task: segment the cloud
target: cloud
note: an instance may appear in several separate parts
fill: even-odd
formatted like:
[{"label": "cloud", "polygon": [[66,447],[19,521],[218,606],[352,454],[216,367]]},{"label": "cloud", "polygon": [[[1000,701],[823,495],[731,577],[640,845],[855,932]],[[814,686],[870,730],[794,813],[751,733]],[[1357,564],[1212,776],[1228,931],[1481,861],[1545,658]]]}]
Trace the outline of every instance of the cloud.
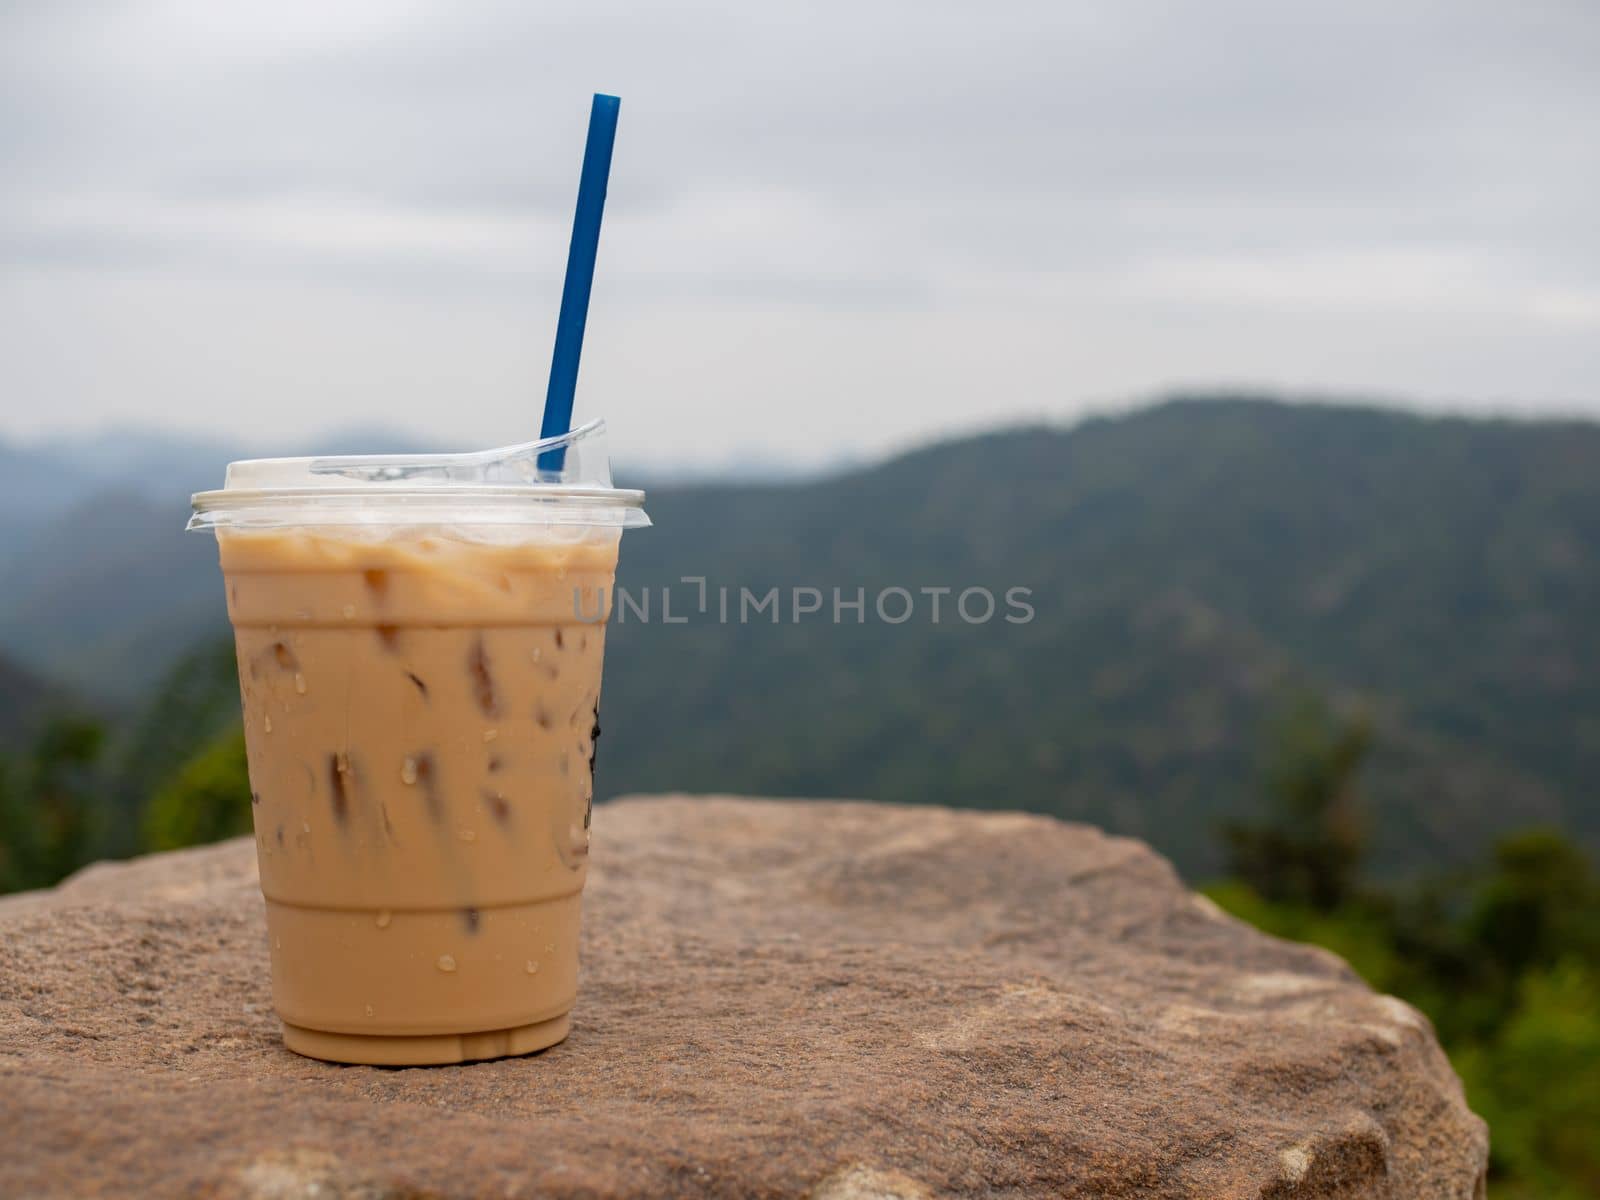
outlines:
[{"label": "cloud", "polygon": [[[278,354],[300,353],[317,368],[245,424],[383,420],[440,429],[435,387],[458,357],[484,398],[462,435],[499,433],[535,392],[558,287],[589,91],[625,96],[599,280],[585,390],[611,387],[654,445],[676,444],[668,413],[698,411],[706,396],[761,394],[763,410],[812,413],[872,450],[980,419],[1052,413],[1177,382],[1235,381],[1407,392],[1438,402],[1578,407],[1600,403],[1594,335],[1600,272],[1600,160],[1583,152],[1600,111],[1600,24],[1589,1],[1361,0],[1312,8],[1247,0],[1191,5],[1023,0],[981,8],[945,0],[779,5],[471,2],[69,3],[0,9],[0,360],[1,428],[86,427],[114,419],[225,426],[212,398],[230,382],[222,366],[282,379],[282,365],[255,361],[268,344],[222,317],[249,310]],[[783,435],[752,423],[694,440],[708,454],[751,442],[781,450]],[[71,358],[89,349],[118,377],[115,386]]]}]

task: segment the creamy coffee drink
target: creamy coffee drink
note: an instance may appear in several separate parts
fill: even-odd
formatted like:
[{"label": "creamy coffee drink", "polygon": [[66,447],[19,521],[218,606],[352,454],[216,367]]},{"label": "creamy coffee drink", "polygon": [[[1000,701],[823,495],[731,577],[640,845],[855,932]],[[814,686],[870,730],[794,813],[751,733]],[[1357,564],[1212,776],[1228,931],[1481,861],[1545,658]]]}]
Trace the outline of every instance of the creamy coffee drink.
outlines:
[{"label": "creamy coffee drink", "polygon": [[318,525],[313,518],[351,489],[295,497],[295,520],[252,511],[255,493],[212,493],[255,519],[215,522],[241,683],[255,837],[267,914],[274,1000],[290,1049],[338,1061],[396,1064],[455,1062],[537,1050],[565,1038],[577,989],[579,905],[587,867],[605,628],[622,524],[566,524],[557,518],[577,504],[580,518],[606,514],[594,494],[564,499],[530,485],[526,510],[512,488],[489,488],[481,502],[501,520],[483,525],[429,521],[426,506],[471,507],[475,499],[449,474],[437,490],[411,478],[403,490],[380,481],[363,520]]}]

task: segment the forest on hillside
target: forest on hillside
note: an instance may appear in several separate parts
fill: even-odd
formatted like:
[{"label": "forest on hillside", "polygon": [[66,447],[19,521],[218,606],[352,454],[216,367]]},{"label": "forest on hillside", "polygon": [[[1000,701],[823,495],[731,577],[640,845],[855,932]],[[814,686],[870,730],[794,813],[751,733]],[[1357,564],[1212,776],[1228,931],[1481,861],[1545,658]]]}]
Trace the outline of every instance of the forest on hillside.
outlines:
[{"label": "forest on hillside", "polygon": [[[655,601],[654,621],[614,621],[608,637],[606,793],[714,790],[1027,809],[1085,821],[1150,841],[1193,877],[1222,867],[1212,829],[1240,809],[1261,723],[1293,693],[1309,688],[1370,710],[1379,733],[1363,773],[1374,810],[1371,869],[1387,877],[1478,861],[1499,834],[1533,824],[1559,826],[1592,851],[1600,847],[1600,577],[1600,425],[1427,418],[1391,411],[1209,398],[1172,403],[1067,429],[1022,429],[928,447],[875,466],[799,483],[659,487],[647,500],[656,527],[627,535],[618,587]],[[102,548],[97,525],[76,525],[70,553],[51,537],[13,554],[7,574],[20,582],[0,598],[0,653],[124,729],[149,719],[160,683],[199,647],[227,639],[214,546],[181,530],[183,495],[125,503]],[[790,593],[814,587],[826,601],[818,614],[720,621],[719,590]],[[968,624],[952,610],[958,593],[1028,589],[1032,621]],[[885,623],[870,600],[899,587],[924,601],[910,621]],[[160,736],[193,740],[214,727],[205,699],[196,699],[187,730]],[[218,679],[209,704],[232,711],[231,681]],[[937,621],[921,589],[952,588]],[[832,594],[869,601],[832,620]],[[675,622],[662,620],[663,591],[670,593]]]}]

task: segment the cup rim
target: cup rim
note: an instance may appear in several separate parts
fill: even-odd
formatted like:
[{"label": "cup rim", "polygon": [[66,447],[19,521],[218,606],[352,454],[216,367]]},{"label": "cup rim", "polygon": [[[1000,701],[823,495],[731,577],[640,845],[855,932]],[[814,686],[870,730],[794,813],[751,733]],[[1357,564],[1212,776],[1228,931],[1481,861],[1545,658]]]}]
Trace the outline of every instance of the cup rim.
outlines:
[{"label": "cup rim", "polygon": [[193,494],[187,530],[236,530],[331,526],[364,526],[583,525],[626,528],[644,527],[652,523],[643,510],[643,490],[548,484],[535,487],[469,485],[416,488],[325,487],[269,489],[218,489]]}]

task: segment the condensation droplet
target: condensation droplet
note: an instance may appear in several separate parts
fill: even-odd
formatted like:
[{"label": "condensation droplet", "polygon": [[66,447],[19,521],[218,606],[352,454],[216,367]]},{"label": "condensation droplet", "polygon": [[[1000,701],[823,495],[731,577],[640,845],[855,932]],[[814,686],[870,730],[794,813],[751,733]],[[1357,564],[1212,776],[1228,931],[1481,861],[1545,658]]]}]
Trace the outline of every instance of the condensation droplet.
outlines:
[{"label": "condensation droplet", "polygon": [[454,972],[457,967],[456,961],[452,955],[445,954],[438,957],[437,964],[439,970],[448,973]]},{"label": "condensation droplet", "polygon": [[302,824],[302,829],[303,833],[308,834],[312,831],[309,822],[303,821]]},{"label": "condensation droplet", "polygon": [[526,972],[531,975],[537,974],[540,968],[539,963],[535,960],[529,959],[526,963]]},{"label": "condensation droplet", "polygon": [[282,948],[282,944],[281,937],[275,937],[275,948],[281,950]]},{"label": "condensation droplet", "polygon": [[534,662],[541,661],[542,655],[542,648],[535,646],[531,651],[531,656]]},{"label": "condensation droplet", "polygon": [[263,724],[264,726],[264,731],[269,734],[272,732],[272,723],[269,715],[265,715]]},{"label": "condensation droplet", "polygon": [[307,686],[303,674],[297,672],[294,677],[294,683],[297,694],[305,695],[307,691]]},{"label": "condensation droplet", "polygon": [[549,954],[553,953],[555,948],[554,944],[548,943],[545,946],[545,952]]},{"label": "condensation droplet", "polygon": [[498,729],[490,728],[483,731],[483,741],[486,743],[493,742],[498,737]]},{"label": "condensation droplet", "polygon": [[342,610],[342,614],[346,620],[353,619],[356,613],[356,609],[354,604],[345,604]]},{"label": "condensation droplet", "polygon": [[407,757],[403,762],[400,774],[402,782],[407,785],[413,785],[417,782],[418,776],[417,764],[413,758]]},{"label": "condensation droplet", "polygon": [[381,910],[376,914],[375,921],[377,927],[381,929],[388,928],[392,920],[392,914],[388,909]]},{"label": "condensation droplet", "polygon": [[465,842],[473,842],[476,838],[476,832],[471,829],[463,828],[458,831],[458,837]]},{"label": "condensation droplet", "polygon": [[365,1015],[370,1018],[375,1015],[375,1009],[370,1003],[365,1006]]}]

